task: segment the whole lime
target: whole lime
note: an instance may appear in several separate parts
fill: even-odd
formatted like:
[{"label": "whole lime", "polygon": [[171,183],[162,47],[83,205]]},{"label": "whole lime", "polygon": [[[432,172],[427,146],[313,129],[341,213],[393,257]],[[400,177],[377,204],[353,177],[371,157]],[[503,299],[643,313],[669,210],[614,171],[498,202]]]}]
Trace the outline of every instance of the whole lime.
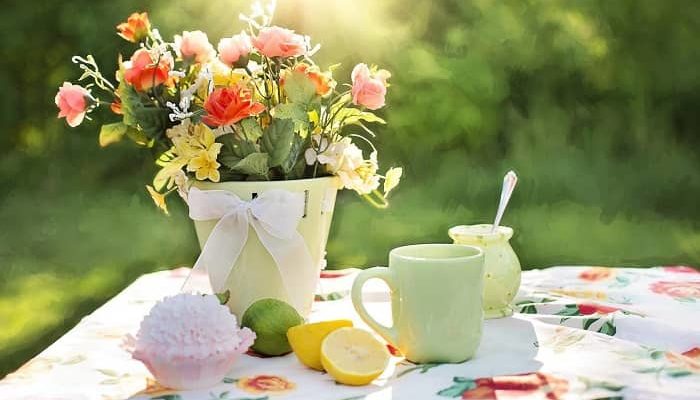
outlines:
[{"label": "whole lime", "polygon": [[281,300],[270,298],[266,298],[255,301],[244,313],[241,322],[241,327],[248,327],[256,333],[256,338],[252,348],[256,352],[264,355],[275,356],[286,354],[292,351],[286,335],[289,328],[302,324],[304,320],[292,306]]}]

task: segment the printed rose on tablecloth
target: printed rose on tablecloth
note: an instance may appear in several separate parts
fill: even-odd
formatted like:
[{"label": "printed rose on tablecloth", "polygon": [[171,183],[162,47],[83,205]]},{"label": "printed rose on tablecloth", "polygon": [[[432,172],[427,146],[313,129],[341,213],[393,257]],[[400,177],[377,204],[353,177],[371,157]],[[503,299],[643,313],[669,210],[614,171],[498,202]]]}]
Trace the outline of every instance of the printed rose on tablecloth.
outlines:
[{"label": "printed rose on tablecloth", "polygon": [[567,393],[569,387],[568,380],[540,372],[515,375],[508,375],[474,379],[459,377],[454,377],[452,386],[437,392],[439,396],[467,399],[495,400],[507,396],[533,396],[538,394],[547,399],[559,399]]},{"label": "printed rose on tablecloth", "polygon": [[689,266],[683,266],[677,265],[679,266],[666,266],[662,267],[664,271],[668,272],[681,273],[693,273],[700,274],[700,271],[697,270]]},{"label": "printed rose on tablecloth", "polygon": [[612,268],[604,267],[591,267],[579,273],[578,277],[582,280],[591,282],[595,282],[605,280],[610,278],[614,276],[614,271]]},{"label": "printed rose on tablecloth", "polygon": [[581,315],[604,314],[609,314],[621,310],[618,308],[597,304],[589,303],[581,303],[583,304],[578,304],[577,308]]},{"label": "printed rose on tablecloth", "polygon": [[250,393],[266,393],[270,392],[277,393],[285,392],[293,390],[296,386],[294,383],[282,377],[273,375],[259,375],[240,379],[237,383],[238,387]]},{"label": "printed rose on tablecloth", "polygon": [[692,373],[696,374],[700,374],[700,347],[696,347],[694,348],[679,354],[674,352],[666,352],[665,355],[666,359],[675,367],[682,368]]},{"label": "printed rose on tablecloth", "polygon": [[671,296],[676,300],[686,302],[693,302],[698,298],[700,298],[700,281],[675,282],[669,281],[658,281],[651,284],[648,288],[653,292],[659,294]]}]

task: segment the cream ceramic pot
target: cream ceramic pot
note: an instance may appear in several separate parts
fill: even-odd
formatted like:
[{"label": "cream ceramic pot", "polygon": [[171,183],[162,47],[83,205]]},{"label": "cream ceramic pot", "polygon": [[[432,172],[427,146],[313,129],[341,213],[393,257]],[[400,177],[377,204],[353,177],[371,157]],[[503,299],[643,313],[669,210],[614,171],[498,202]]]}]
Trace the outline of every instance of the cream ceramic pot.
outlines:
[{"label": "cream ceramic pot", "polygon": [[[308,275],[314,277],[314,284],[309,286],[315,288],[324,262],[326,245],[333,214],[337,190],[332,177],[282,181],[249,181],[216,183],[208,182],[197,182],[193,185],[202,190],[223,190],[231,192],[244,201],[249,201],[267,190],[278,189],[294,192],[303,192],[305,196],[305,213],[297,228],[306,243],[313,262],[314,273]],[[230,298],[227,304],[233,313],[240,318],[249,305],[261,298],[274,298],[289,302],[282,278],[273,258],[261,243],[253,228],[249,227],[248,239],[226,281],[225,287],[230,290]],[[203,247],[218,220],[194,221],[196,231],[200,246]],[[303,308],[297,310],[304,318],[310,313],[314,295],[313,291],[308,293],[298,294],[308,299]]]},{"label": "cream ceramic pot", "polygon": [[514,233],[511,227],[499,226],[495,232],[491,232],[492,224],[480,224],[478,225],[464,225],[452,227],[448,232],[454,243],[472,245],[482,248],[484,252],[484,293],[483,302],[485,318],[498,318],[512,315],[513,311],[511,303],[519,288],[521,279],[521,267],[517,256],[508,242]]}]

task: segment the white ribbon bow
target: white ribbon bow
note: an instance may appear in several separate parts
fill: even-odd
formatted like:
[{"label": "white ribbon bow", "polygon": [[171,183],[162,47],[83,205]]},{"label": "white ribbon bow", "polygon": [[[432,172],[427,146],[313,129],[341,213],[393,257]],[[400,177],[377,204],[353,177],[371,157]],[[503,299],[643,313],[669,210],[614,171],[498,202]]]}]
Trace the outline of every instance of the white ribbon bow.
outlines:
[{"label": "white ribbon bow", "polygon": [[303,310],[309,301],[307,293],[313,293],[315,286],[313,262],[304,239],[297,231],[297,227],[304,213],[305,194],[276,189],[263,192],[256,198],[247,203],[231,192],[220,190],[201,190],[191,187],[188,195],[189,215],[192,220],[219,220],[205,243],[192,271],[206,270],[215,293],[224,291],[225,283],[248,239],[249,224],[253,227],[260,241],[272,256],[278,268],[291,305],[298,310]]}]

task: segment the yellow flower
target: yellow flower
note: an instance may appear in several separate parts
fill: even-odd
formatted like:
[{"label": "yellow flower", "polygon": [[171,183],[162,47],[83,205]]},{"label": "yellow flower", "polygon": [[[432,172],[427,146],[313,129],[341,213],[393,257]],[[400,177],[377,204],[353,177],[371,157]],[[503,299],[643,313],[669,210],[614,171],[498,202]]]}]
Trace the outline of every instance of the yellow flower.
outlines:
[{"label": "yellow flower", "polygon": [[220,164],[216,161],[216,157],[218,154],[219,147],[209,150],[202,150],[194,157],[190,160],[187,166],[187,171],[195,172],[195,176],[197,180],[203,180],[208,179],[214,182],[218,182],[220,179],[220,174],[218,170]]},{"label": "yellow flower", "polygon": [[585,299],[594,299],[603,300],[607,299],[607,294],[603,292],[597,291],[587,290],[565,289],[553,289],[549,292],[556,295],[578,298]]},{"label": "yellow flower", "polygon": [[247,76],[232,69],[226,65],[218,60],[211,63],[211,65],[214,84],[217,87],[231,87],[237,84]]},{"label": "yellow flower", "polygon": [[166,215],[170,215],[169,214],[165,200],[165,195],[162,194],[156,191],[152,186],[146,184],[146,188],[154,202]]},{"label": "yellow flower", "polygon": [[387,194],[399,184],[402,173],[402,168],[392,168],[387,171],[385,176],[384,185],[384,194]]}]

